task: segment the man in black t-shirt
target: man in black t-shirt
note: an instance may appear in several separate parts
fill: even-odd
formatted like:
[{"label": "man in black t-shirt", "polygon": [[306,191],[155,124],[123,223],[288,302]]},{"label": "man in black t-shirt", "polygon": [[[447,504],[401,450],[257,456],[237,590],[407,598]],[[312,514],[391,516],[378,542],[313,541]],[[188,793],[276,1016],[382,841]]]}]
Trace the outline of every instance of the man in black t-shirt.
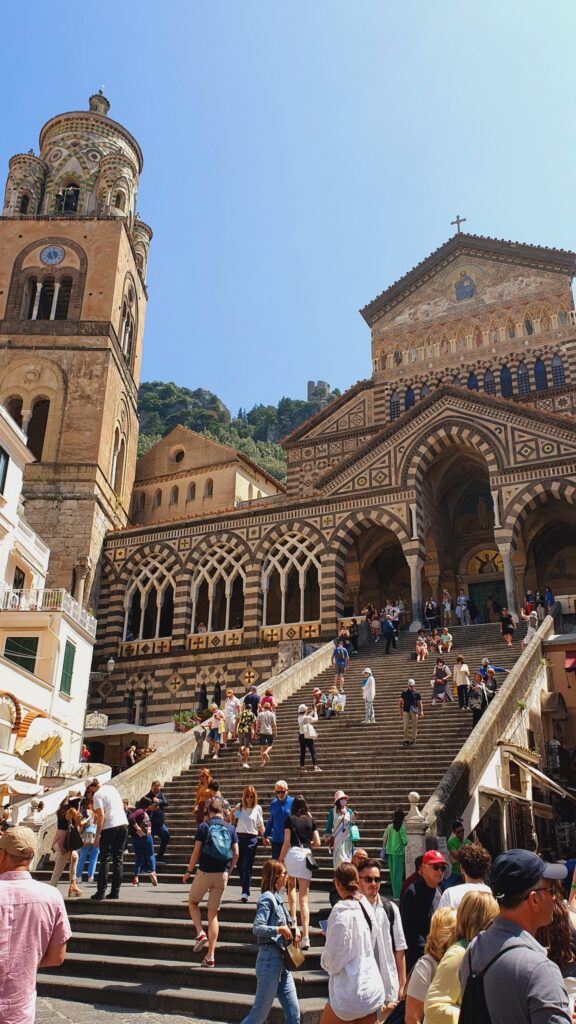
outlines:
[{"label": "man in black t-shirt", "polygon": [[399,713],[403,723],[403,732],[404,740],[403,745],[406,747],[413,746],[416,742],[418,718],[423,718],[424,714],[422,700],[420,695],[416,688],[416,683],[414,679],[409,679],[406,689],[402,691],[399,701]]},{"label": "man in black t-shirt", "polygon": [[251,686],[250,691],[245,695],[243,703],[251,709],[255,718],[257,717],[260,700],[256,686]]}]

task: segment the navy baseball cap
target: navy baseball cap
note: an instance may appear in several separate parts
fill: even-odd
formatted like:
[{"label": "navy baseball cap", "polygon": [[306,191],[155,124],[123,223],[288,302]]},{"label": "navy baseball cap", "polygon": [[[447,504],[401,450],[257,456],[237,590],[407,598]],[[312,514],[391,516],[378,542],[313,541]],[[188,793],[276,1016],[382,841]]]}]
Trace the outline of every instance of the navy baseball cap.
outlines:
[{"label": "navy baseball cap", "polygon": [[519,895],[532,889],[540,879],[561,880],[565,878],[568,872],[565,864],[545,862],[535,854],[529,851],[521,849],[512,849],[496,857],[492,865],[490,876],[490,886],[494,895],[498,899]]}]

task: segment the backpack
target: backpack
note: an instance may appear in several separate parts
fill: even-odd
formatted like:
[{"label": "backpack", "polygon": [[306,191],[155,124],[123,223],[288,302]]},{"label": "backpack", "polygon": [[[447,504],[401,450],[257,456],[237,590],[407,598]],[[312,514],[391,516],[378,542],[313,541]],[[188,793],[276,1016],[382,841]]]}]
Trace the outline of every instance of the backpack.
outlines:
[{"label": "backpack", "polygon": [[389,922],[390,926],[390,933],[393,953],[396,949],[394,934],[394,929],[395,917],[392,902],[384,896],[380,896],[381,902]]},{"label": "backpack", "polygon": [[215,860],[220,860],[224,863],[232,858],[232,839],[231,834],[227,826],[222,822],[214,822],[208,824],[208,834],[202,848],[202,854],[206,855]]},{"label": "backpack", "polygon": [[469,948],[467,954],[469,974],[466,986],[463,992],[459,1020],[459,1024],[492,1024],[486,1001],[484,990],[484,977],[489,969],[499,958],[510,950],[518,948],[529,948],[522,944],[513,944],[499,951],[480,972],[474,975],[471,959],[471,949]]}]

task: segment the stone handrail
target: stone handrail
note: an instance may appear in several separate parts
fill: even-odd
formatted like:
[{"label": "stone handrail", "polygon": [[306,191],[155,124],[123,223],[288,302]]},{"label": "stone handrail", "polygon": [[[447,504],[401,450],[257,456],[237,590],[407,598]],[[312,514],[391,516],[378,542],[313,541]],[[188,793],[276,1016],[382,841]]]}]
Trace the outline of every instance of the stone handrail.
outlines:
[{"label": "stone handrail", "polygon": [[270,687],[277,705],[285,700],[323,671],[330,666],[334,648],[333,642],[329,641],[309,655],[286,669],[277,675],[260,684],[257,688],[258,693],[263,695],[266,689]]},{"label": "stone handrail", "polygon": [[507,727],[518,702],[525,699],[533,682],[536,668],[542,657],[542,642],[555,631],[552,616],[547,616],[534,636],[509,673],[496,698],[490,705],[460,750],[423,809],[423,816],[426,821],[428,833],[434,835],[449,835],[451,821],[461,815]]}]

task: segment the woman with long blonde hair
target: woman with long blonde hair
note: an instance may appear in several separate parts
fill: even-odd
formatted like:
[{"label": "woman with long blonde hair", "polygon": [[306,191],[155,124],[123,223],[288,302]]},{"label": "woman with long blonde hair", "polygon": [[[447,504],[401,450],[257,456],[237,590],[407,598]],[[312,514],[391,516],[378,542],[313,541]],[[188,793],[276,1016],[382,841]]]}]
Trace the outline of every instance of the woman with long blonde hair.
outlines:
[{"label": "woman with long blonde hair", "polygon": [[199,778],[196,790],[196,803],[194,808],[194,812],[196,816],[197,827],[204,822],[205,810],[205,803],[211,798],[212,794],[208,786],[212,780],[211,772],[206,768],[201,768],[199,772]]},{"label": "woman with long blonde hair", "polygon": [[451,946],[454,941],[456,918],[456,911],[452,908],[443,908],[435,911],[432,916],[423,956],[417,961],[412,970],[405,991],[405,1024],[421,1024],[424,1017],[424,1004],[427,992],[437,970],[438,965],[447,949]]},{"label": "woman with long blonde hair", "polygon": [[454,942],[445,953],[430,985],[424,1003],[425,1019],[428,1024],[458,1024],[462,995],[459,975],[460,967],[469,943],[490,925],[499,912],[498,904],[492,894],[484,891],[470,891],[463,898],[458,907],[454,937]]},{"label": "woman with long blonde hair", "polygon": [[264,834],[264,825],[262,808],[258,802],[258,795],[255,787],[251,785],[245,787],[241,800],[234,810],[235,826],[239,842],[238,870],[241,884],[241,900],[245,903],[249,899],[253,865],[259,837]]}]

